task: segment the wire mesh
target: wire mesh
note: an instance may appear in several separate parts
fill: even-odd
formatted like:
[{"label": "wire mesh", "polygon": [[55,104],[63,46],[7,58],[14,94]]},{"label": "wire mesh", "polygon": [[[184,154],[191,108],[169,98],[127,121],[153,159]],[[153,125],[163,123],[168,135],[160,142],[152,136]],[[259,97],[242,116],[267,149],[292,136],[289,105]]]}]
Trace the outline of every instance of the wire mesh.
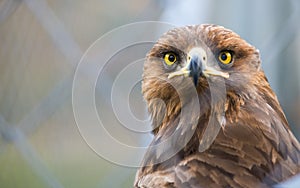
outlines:
[{"label": "wire mesh", "polygon": [[[57,177],[44,161],[37,150],[36,146],[30,143],[30,138],[47,124],[45,122],[49,120],[59,109],[70,105],[73,78],[75,69],[83,53],[83,51],[73,35],[67,30],[66,25],[63,19],[58,17],[56,12],[51,8],[51,3],[44,0],[4,0],[0,2],[0,24],[16,31],[8,31],[3,26],[1,32],[6,33],[0,39],[1,45],[0,57],[4,59],[0,64],[2,69],[0,79],[2,84],[0,90],[0,96],[2,99],[2,104],[0,114],[0,156],[8,152],[8,145],[13,144],[18,151],[22,158],[34,172],[38,178],[42,180],[44,186],[51,187],[64,187],[61,179]],[[63,60],[52,67],[58,66],[64,69],[60,74],[59,79],[53,79],[52,83],[48,83],[47,92],[45,95],[41,95],[32,94],[31,105],[25,104],[21,107],[16,103],[23,99],[20,93],[25,90],[31,95],[30,88],[24,88],[23,83],[30,86],[30,72],[25,72],[31,66],[30,62],[34,57],[29,51],[33,49],[42,49],[44,42],[49,44],[49,40],[54,46],[56,51],[45,56],[48,57],[54,54],[58,56],[57,60]],[[262,51],[268,52],[263,58],[270,61],[276,60],[277,56],[281,54],[295,39],[299,34],[299,25],[297,20],[299,16],[299,2],[296,0],[291,0],[289,7],[291,11],[283,22],[278,25],[282,26],[263,43]],[[98,180],[96,187],[105,187],[113,185],[119,188],[123,184],[119,182],[124,182],[133,177],[134,168],[129,170],[110,169],[106,167],[109,170],[106,170],[102,180]],[[148,17],[154,17],[160,14],[162,20],[167,19],[167,15],[173,12],[174,6],[165,6],[171,1],[158,2],[146,4],[151,8],[151,12],[147,12],[147,6],[143,10],[143,16]],[[214,6],[218,6],[218,2],[214,1],[206,5],[208,9],[212,12]],[[200,22],[210,21],[210,17],[206,15],[204,20],[199,18]],[[106,77],[105,83],[111,84],[113,81]],[[156,8],[164,11],[162,15],[161,12],[153,12]],[[274,66],[273,74],[277,74],[279,71]],[[23,32],[18,32],[18,28],[24,29],[29,28]],[[274,84],[275,89],[280,91],[280,86]],[[51,50],[52,48],[46,46],[43,51]],[[183,21],[177,20],[177,24],[187,23]],[[118,176],[119,181],[111,182]],[[43,61],[43,53],[39,59]],[[298,131],[300,126],[294,125]],[[105,95],[100,89],[99,94]],[[13,61],[12,65],[5,64]],[[87,76],[90,70],[86,70]],[[182,12],[190,11],[185,9]],[[52,72],[56,72],[55,67]],[[42,78],[44,73],[40,73]],[[36,100],[35,96],[40,96]],[[19,17],[13,17],[17,14]],[[104,99],[108,96],[102,96]],[[32,35],[36,35],[35,39]],[[7,106],[11,106],[9,110]],[[297,86],[299,94],[299,87]]]}]

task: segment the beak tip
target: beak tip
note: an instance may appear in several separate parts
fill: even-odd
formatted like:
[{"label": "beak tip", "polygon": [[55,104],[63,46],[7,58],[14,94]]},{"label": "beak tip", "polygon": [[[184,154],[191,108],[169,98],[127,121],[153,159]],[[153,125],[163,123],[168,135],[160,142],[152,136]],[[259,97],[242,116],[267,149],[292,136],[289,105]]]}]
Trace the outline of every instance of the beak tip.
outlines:
[{"label": "beak tip", "polygon": [[200,77],[196,76],[193,76],[193,82],[195,86],[195,88],[198,84],[198,78]]}]

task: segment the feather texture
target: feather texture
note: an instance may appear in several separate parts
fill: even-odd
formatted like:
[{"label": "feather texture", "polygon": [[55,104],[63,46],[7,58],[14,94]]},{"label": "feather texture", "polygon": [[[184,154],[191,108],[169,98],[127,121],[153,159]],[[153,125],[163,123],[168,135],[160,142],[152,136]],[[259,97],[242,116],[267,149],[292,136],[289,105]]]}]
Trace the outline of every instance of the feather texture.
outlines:
[{"label": "feather texture", "polygon": [[[290,129],[288,123],[275,94],[272,90],[260,66],[260,59],[258,51],[232,31],[219,26],[207,24],[177,28],[165,33],[157,42],[148,54],[144,67],[143,83],[142,92],[147,103],[149,112],[152,117],[154,139],[150,146],[156,146],[171,138],[169,143],[155,149],[149,149],[144,158],[142,166],[137,173],[134,187],[263,187],[269,187],[300,173],[300,146]],[[234,55],[234,61],[231,67],[220,68],[225,72],[229,73],[230,77],[221,83],[216,77],[200,77],[198,84],[195,89],[190,78],[182,76],[170,80],[167,75],[175,69],[166,69],[163,60],[163,54],[170,51],[176,53],[179,59],[176,66],[181,67],[185,64],[188,51],[192,48],[200,46],[215,57],[223,50],[231,51]],[[219,64],[216,59],[210,58],[211,63]],[[156,99],[161,99],[158,104]],[[173,152],[171,156],[166,155]]]}]

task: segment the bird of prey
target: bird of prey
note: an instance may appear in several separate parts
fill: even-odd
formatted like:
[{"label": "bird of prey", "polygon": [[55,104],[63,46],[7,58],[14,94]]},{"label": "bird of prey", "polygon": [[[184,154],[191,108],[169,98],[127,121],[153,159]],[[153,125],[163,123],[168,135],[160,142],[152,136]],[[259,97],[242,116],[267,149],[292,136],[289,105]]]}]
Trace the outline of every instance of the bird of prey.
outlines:
[{"label": "bird of prey", "polygon": [[134,187],[231,187],[237,188],[270,187],[300,173],[300,145],[290,129],[284,113],[262,70],[259,51],[232,31],[221,26],[206,24],[176,28],[172,29],[161,36],[147,55],[144,67],[142,86],[142,92],[152,119],[154,137],[144,157],[142,164],[136,175]]}]

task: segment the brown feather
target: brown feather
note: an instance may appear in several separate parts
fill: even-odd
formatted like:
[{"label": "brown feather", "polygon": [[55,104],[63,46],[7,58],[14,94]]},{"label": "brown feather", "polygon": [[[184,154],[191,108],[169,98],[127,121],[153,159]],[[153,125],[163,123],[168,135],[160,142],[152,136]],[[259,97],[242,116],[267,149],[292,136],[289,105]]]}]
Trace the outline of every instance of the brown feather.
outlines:
[{"label": "brown feather", "polygon": [[[151,146],[161,143],[173,135],[172,144],[166,145],[155,151],[150,149],[146,154],[143,163],[136,176],[135,187],[269,187],[287,179],[300,172],[300,145],[290,130],[285,116],[276,97],[269,84],[260,66],[260,59],[258,51],[232,31],[216,25],[199,25],[172,29],[163,35],[157,42],[148,54],[144,67],[142,92],[147,103],[149,112],[152,117],[154,139]],[[218,79],[213,79],[217,87],[211,87],[208,78],[200,77],[198,86],[196,88],[197,96],[192,96],[192,82],[190,78],[178,77],[171,80],[167,78],[170,71],[164,67],[163,54],[170,51],[177,53],[183,63],[187,53],[191,48],[200,46],[216,55],[223,50],[231,50],[234,54],[234,64],[228,69],[223,69],[231,76],[225,80],[226,94],[224,101],[222,97],[222,91],[218,88]],[[209,139],[204,133],[209,128],[208,124],[210,117],[215,127],[212,128],[222,127],[215,138],[211,134]],[[168,152],[171,152],[185,142],[185,146],[167,160],[162,160]],[[199,150],[202,142],[207,142],[209,147],[203,151]],[[212,105],[212,94],[216,95],[218,100]],[[199,103],[200,111],[196,111],[192,106]],[[181,111],[190,112],[181,117]],[[192,138],[187,136],[193,129]],[[183,92],[183,99],[177,92]]]}]

